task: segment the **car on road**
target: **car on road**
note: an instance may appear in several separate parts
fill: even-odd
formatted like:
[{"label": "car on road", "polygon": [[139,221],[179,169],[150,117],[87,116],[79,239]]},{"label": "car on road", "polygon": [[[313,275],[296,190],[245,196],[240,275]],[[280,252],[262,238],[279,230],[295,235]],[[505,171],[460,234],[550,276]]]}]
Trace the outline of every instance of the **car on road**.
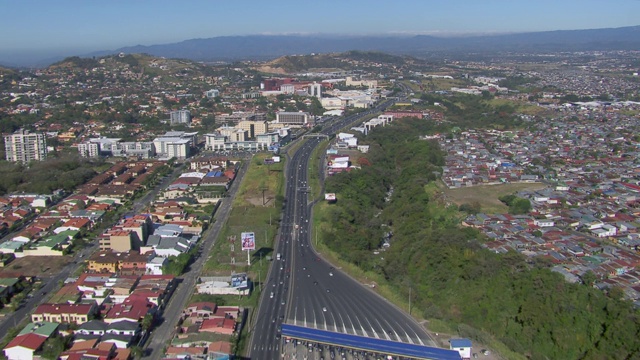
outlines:
[{"label": "car on road", "polygon": [[272,291],[270,294],[270,298],[273,298],[274,297],[274,293]]},{"label": "car on road", "polygon": [[324,307],[322,308],[323,312],[326,312],[327,311],[326,307]]}]

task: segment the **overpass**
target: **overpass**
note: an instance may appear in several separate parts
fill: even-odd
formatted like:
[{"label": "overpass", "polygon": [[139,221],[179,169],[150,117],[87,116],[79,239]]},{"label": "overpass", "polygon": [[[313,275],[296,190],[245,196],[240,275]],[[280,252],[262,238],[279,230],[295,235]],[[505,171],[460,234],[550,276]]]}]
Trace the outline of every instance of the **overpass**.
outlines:
[{"label": "overpass", "polygon": [[388,340],[334,332],[282,323],[281,330],[283,338],[302,340],[320,344],[352,349],[376,353],[385,356],[391,356],[411,359],[452,360],[462,360],[458,351],[425,346],[421,345],[405,343]]},{"label": "overpass", "polygon": [[329,138],[329,136],[325,134],[317,133],[310,133],[302,136],[304,138],[315,138],[313,137],[320,138],[324,138],[328,140]]}]

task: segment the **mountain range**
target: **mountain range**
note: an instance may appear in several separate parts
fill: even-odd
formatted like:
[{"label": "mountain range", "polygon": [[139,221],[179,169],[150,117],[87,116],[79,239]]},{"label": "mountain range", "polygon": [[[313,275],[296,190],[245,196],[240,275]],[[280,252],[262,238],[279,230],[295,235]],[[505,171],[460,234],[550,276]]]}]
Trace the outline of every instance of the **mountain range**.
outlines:
[{"label": "mountain range", "polygon": [[[495,35],[461,36],[451,36],[447,37],[426,35],[404,36],[383,35],[377,36],[299,35],[267,35],[227,36],[202,39],[192,39],[174,43],[147,46],[139,45],[81,55],[86,57],[108,55],[116,53],[145,53],[155,56],[205,61],[264,60],[286,55],[335,52],[343,52],[351,50],[376,51],[420,57],[429,57],[439,54],[466,53],[477,53],[520,52],[531,53],[572,51],[640,50],[640,26],[615,28],[579,30],[566,30]],[[64,57],[53,59],[39,60],[38,65],[59,60]]]}]

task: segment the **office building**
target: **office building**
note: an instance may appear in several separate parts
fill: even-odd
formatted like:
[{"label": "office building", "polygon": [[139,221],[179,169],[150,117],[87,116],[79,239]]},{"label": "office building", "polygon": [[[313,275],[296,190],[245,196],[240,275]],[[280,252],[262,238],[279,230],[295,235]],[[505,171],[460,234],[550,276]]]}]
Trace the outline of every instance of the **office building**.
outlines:
[{"label": "office building", "polygon": [[34,160],[41,161],[45,159],[47,154],[46,139],[44,134],[40,133],[32,133],[27,130],[21,129],[14,133],[4,137],[6,158],[7,161],[27,163]]},{"label": "office building", "polygon": [[189,110],[178,110],[176,111],[171,111],[170,114],[170,124],[172,125],[183,124],[187,124],[187,125],[191,123],[191,115]]},{"label": "office building", "polygon": [[310,96],[313,96],[319,99],[323,96],[321,95],[322,89],[322,85],[314,82],[314,83],[309,85],[308,91]]},{"label": "office building", "polygon": [[205,92],[205,96],[210,99],[213,99],[219,97],[219,90],[215,89],[212,89]]},{"label": "office building", "polygon": [[153,140],[153,146],[154,144],[156,154],[161,158],[169,159],[173,158],[184,159],[191,155],[191,149],[196,142],[197,132],[188,133],[179,131],[166,132],[164,135]]},{"label": "office building", "polygon": [[304,126],[308,124],[310,115],[306,112],[277,112],[276,115],[276,122],[281,124],[285,124],[293,126]]}]

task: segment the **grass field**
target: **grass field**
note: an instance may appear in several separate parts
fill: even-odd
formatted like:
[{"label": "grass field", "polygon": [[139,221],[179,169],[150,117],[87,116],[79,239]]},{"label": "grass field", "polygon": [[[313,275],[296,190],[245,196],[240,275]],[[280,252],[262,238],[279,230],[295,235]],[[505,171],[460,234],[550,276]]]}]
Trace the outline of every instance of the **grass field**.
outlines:
[{"label": "grass field", "polygon": [[[271,165],[264,165],[264,159],[273,156],[269,154],[256,154],[252,159],[235,198],[228,219],[219,235],[203,269],[203,276],[224,276],[229,275],[233,272],[247,272],[250,278],[257,280],[266,277],[268,266],[267,256],[273,255],[273,241],[277,231],[282,204],[277,195],[282,195],[284,182],[283,174],[284,162]],[[241,232],[254,232],[256,239],[256,250],[250,252],[251,266],[247,265],[247,252],[241,250],[240,238]]]},{"label": "grass field", "polygon": [[491,214],[498,213],[504,213],[508,212],[508,207],[498,200],[499,197],[517,192],[523,190],[536,190],[545,188],[545,185],[540,183],[508,183],[510,184],[493,185],[477,186],[454,189],[448,189],[443,185],[440,187],[448,200],[458,205],[466,203],[470,204],[476,202],[480,204],[482,212]]}]

